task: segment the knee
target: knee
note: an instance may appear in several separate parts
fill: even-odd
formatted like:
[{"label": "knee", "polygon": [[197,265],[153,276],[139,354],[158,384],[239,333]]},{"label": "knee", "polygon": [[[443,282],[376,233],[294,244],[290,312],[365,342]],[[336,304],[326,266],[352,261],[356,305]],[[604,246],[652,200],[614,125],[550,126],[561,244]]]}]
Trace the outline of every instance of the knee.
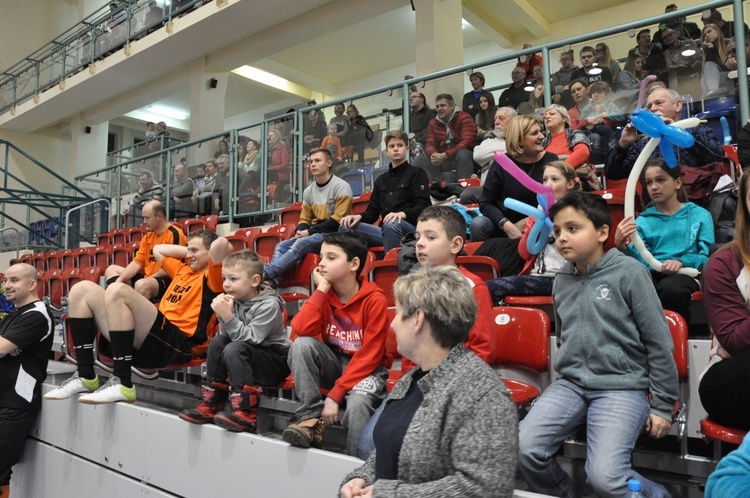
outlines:
[{"label": "knee", "polygon": [[624,475],[616,476],[600,465],[594,464],[587,471],[587,480],[592,487],[596,496],[624,496],[627,491]]},{"label": "knee", "polygon": [[110,278],[119,276],[122,272],[123,268],[121,266],[117,265],[111,265],[106,268],[105,273],[105,280],[109,280]]},{"label": "knee", "polygon": [[236,341],[225,342],[220,346],[223,346],[222,355],[222,359],[226,361],[227,360],[243,357],[243,343]]},{"label": "knee", "polygon": [[472,241],[482,241],[488,239],[487,233],[491,230],[492,226],[492,222],[488,217],[480,216],[473,219],[470,225],[470,237]]},{"label": "knee", "polygon": [[[108,286],[105,292],[105,302],[108,304],[122,299],[129,293],[134,292],[134,290],[129,286],[127,284],[114,282]],[[77,284],[74,288],[78,286],[81,284]]]},{"label": "knee", "polygon": [[154,278],[144,278],[137,281],[134,285],[134,289],[140,294],[149,299],[155,295],[158,288],[158,284]]},{"label": "knee", "polygon": [[[89,297],[93,295],[93,293],[101,293],[103,290],[99,285],[89,281],[80,281],[69,290],[68,297],[69,302],[81,300],[87,301]],[[116,284],[120,286],[125,284]]]},{"label": "knee", "polygon": [[316,338],[304,336],[300,336],[295,339],[292,343],[289,352],[289,357],[297,357],[306,353],[314,348],[316,342],[318,342]]}]

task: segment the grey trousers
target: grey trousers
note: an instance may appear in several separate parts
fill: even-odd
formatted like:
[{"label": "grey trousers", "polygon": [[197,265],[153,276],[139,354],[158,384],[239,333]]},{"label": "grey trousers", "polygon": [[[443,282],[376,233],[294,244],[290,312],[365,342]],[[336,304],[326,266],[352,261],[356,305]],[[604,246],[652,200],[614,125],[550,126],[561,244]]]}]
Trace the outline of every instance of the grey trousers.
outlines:
[{"label": "grey trousers", "polygon": [[[314,338],[302,336],[294,340],[288,355],[288,363],[295,380],[295,390],[301,404],[296,413],[297,420],[302,421],[312,418],[320,418],[323,409],[324,401],[319,388],[329,389],[333,387],[335,382],[342,374],[351,358],[343,355],[337,355],[324,343]],[[375,411],[387,394],[386,383],[389,371],[381,365],[367,377],[363,379],[347,393],[345,413],[341,423],[348,430],[347,441],[347,450],[350,455],[356,455],[357,443],[360,434]]]}]

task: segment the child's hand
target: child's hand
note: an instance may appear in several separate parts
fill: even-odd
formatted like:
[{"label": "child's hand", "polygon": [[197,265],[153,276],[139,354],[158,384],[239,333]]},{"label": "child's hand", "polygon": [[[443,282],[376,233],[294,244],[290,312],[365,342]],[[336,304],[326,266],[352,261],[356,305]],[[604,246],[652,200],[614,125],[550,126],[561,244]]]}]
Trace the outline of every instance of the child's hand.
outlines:
[{"label": "child's hand", "polygon": [[312,274],[316,288],[320,290],[325,293],[326,293],[330,290],[331,286],[330,282],[320,273],[320,268],[316,267]]},{"label": "child's hand", "polygon": [[659,416],[654,414],[650,414],[648,420],[647,419],[646,431],[651,437],[656,438],[660,438],[665,437],[669,433],[671,426],[671,421],[665,419]]},{"label": "child's hand", "polygon": [[633,220],[633,216],[630,216],[623,219],[618,225],[615,234],[615,245],[621,252],[625,252],[629,237],[637,230],[637,226]]},{"label": "child's hand", "polygon": [[217,315],[220,318],[224,321],[229,321],[232,317],[232,310],[234,299],[232,296],[222,293],[215,297],[211,304],[211,308]]},{"label": "child's hand", "polygon": [[667,260],[662,263],[662,273],[666,275],[671,275],[676,274],[679,269],[683,267],[683,263],[677,260]]},{"label": "child's hand", "polygon": [[336,401],[329,397],[327,397],[324,403],[324,407],[322,412],[321,417],[326,425],[331,425],[335,424],[338,420],[339,405]]}]

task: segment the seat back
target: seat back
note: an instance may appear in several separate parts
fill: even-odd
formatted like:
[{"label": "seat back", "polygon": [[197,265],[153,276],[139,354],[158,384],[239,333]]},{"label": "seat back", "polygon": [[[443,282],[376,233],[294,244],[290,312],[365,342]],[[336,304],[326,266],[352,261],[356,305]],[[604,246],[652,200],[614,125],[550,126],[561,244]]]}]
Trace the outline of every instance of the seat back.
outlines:
[{"label": "seat back", "polygon": [[62,298],[65,294],[62,276],[62,270],[57,269],[55,270],[51,270],[45,274],[47,281],[47,295],[50,305],[59,310],[62,306]]},{"label": "seat back", "polygon": [[290,206],[283,209],[279,213],[279,224],[291,224],[298,225],[302,209],[302,202],[300,201],[295,203]]},{"label": "seat back", "polygon": [[98,284],[101,278],[104,274],[104,270],[101,269],[95,266],[91,266],[80,269],[80,280],[84,280],[92,282]]},{"label": "seat back", "polygon": [[388,306],[395,306],[395,298],[393,292],[393,285],[400,275],[397,262],[396,260],[383,260],[373,262],[370,266],[369,280],[382,289],[386,296]]},{"label": "seat back", "polygon": [[217,227],[219,219],[218,215],[203,215],[200,219],[203,223],[204,228],[212,232],[216,232]]},{"label": "seat back", "polygon": [[115,244],[111,246],[112,264],[117,265],[122,267],[126,267],[130,261],[130,257],[129,250],[122,244]]},{"label": "seat back", "polygon": [[679,314],[673,311],[665,310],[665,314],[672,339],[674,347],[674,358],[677,369],[678,377],[681,383],[689,381],[689,367],[688,360],[689,356],[688,349],[688,327],[683,317]]},{"label": "seat back", "polygon": [[49,251],[45,254],[47,255],[46,266],[46,270],[58,269],[61,267],[61,263],[59,253],[59,251]]},{"label": "seat back", "polygon": [[147,230],[145,226],[141,226],[139,227],[131,227],[126,230],[127,242],[137,242],[141,241]]},{"label": "seat back", "polygon": [[722,147],[724,151],[724,163],[726,172],[736,184],[741,176],[742,168],[739,158],[736,146],[730,145],[723,145]]},{"label": "seat back", "polygon": [[76,264],[75,256],[74,258],[72,249],[65,249],[60,251],[59,250],[59,255],[61,263],[61,270],[74,267]]},{"label": "seat back", "polygon": [[104,270],[112,263],[112,253],[111,246],[107,245],[108,246],[95,246],[93,253],[93,265]]},{"label": "seat back", "polygon": [[309,252],[304,258],[283,274],[279,282],[279,288],[302,287],[306,289],[310,296],[313,291],[313,283],[312,274],[315,269],[320,263],[320,255]]},{"label": "seat back", "polygon": [[594,192],[595,194],[599,195],[607,201],[612,221],[612,226],[610,227],[608,240],[605,245],[605,249],[608,250],[615,247],[614,239],[617,226],[624,218],[625,192],[625,188],[613,188]]},{"label": "seat back", "polygon": [[73,250],[72,256],[74,259],[76,268],[80,268],[90,266],[93,264],[91,254],[89,248],[78,248]]},{"label": "seat back", "polygon": [[[48,285],[45,271],[37,270],[37,294],[39,299],[42,301],[47,294],[47,289]],[[0,279],[0,282],[2,282],[2,279]]]},{"label": "seat back", "polygon": [[128,238],[127,229],[120,229],[112,231],[112,244],[124,244],[128,242]]},{"label": "seat back", "polygon": [[34,253],[32,260],[32,264],[38,271],[42,271],[46,270],[46,253],[37,252],[39,253]]},{"label": "seat back", "polygon": [[456,263],[477,276],[483,281],[491,280],[500,276],[500,270],[498,262],[493,258],[486,256],[473,256],[460,256],[456,258]]},{"label": "seat back", "polygon": [[366,192],[361,195],[357,198],[353,199],[352,206],[352,214],[362,214],[368,207],[371,195],[371,192]]},{"label": "seat back", "polygon": [[546,313],[538,309],[518,307],[500,306],[492,308],[495,322],[495,366],[521,366],[541,374],[548,372],[550,368],[549,352],[550,334],[550,320]]}]

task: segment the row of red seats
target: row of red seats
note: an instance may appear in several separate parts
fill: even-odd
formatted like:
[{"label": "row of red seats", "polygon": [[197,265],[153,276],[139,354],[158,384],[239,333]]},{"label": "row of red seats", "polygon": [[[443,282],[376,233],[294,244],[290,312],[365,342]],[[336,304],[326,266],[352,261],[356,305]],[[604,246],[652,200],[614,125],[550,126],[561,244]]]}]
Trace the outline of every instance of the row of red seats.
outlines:
[{"label": "row of red seats", "polygon": [[80,268],[69,268],[64,270],[56,269],[46,271],[38,270],[37,275],[37,290],[39,298],[50,304],[56,310],[61,310],[72,287],[77,283],[84,280],[90,281],[99,284],[101,279],[104,274],[104,270],[98,267],[91,266]]}]

